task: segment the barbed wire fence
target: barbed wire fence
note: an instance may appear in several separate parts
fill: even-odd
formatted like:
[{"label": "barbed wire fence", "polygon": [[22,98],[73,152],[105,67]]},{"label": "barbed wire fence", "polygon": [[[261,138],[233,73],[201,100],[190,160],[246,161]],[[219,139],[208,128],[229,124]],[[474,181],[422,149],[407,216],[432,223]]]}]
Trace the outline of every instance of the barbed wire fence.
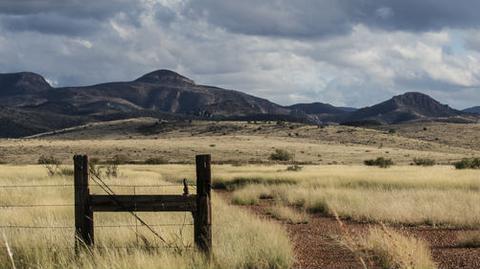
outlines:
[{"label": "barbed wire fence", "polygon": [[[134,228],[137,238],[137,246],[95,246],[95,248],[134,249],[143,248],[139,245],[138,236],[138,228],[147,226],[152,227],[180,227],[179,231],[180,236],[176,239],[183,240],[183,230],[185,226],[193,226],[194,222],[186,222],[186,212],[181,223],[161,223],[145,224],[139,223],[137,219],[135,219],[135,224],[126,223],[120,224],[96,225],[95,228],[105,229],[124,228]],[[74,225],[29,225],[7,224],[0,224],[0,229],[11,230],[75,230]],[[74,203],[54,204],[24,204],[11,203],[7,204],[0,204],[0,210],[12,210],[38,208],[56,208],[69,207],[73,208],[75,205]],[[8,190],[15,189],[41,189],[64,188],[73,188],[75,184],[25,184],[23,185],[0,185],[0,189]],[[185,184],[176,184],[171,183],[167,184],[108,184],[109,187],[133,189],[132,190],[135,195],[138,188],[184,188]],[[178,246],[168,245],[154,246],[150,245],[147,249],[178,249]],[[103,187],[99,184],[88,184],[92,187]],[[185,245],[184,249],[193,249],[192,245]],[[188,185],[189,188],[195,189],[195,185]],[[60,247],[67,249],[73,249],[76,247]],[[5,249],[5,246],[0,246],[0,249]],[[35,249],[37,247],[30,247],[31,249]],[[22,248],[26,248],[26,246],[22,246]]]}]

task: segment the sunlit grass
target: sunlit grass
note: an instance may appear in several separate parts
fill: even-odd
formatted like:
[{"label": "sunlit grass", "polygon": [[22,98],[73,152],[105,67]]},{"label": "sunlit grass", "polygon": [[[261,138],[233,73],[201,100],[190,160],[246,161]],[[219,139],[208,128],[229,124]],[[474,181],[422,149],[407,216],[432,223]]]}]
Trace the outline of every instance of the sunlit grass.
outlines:
[{"label": "sunlit grass", "polygon": [[[84,252],[79,258],[74,251],[73,178],[60,176],[48,177],[45,169],[40,166],[0,166],[0,185],[5,186],[40,185],[66,185],[42,188],[0,188],[0,206],[13,205],[66,205],[51,207],[0,208],[0,226],[40,226],[46,229],[24,229],[0,228],[0,268],[11,268],[11,262],[6,250],[6,242],[11,247],[16,268],[215,268],[289,268],[293,261],[292,249],[286,233],[280,226],[268,221],[257,218],[242,209],[229,205],[214,194],[212,204],[213,251],[215,255],[210,264],[193,248],[193,234],[192,217],[190,213],[139,213],[138,215],[155,229],[169,244],[164,244],[131,216],[127,213],[95,213],[95,248],[91,252]],[[177,194],[183,193],[183,186],[169,186],[173,183],[165,180],[162,170],[168,171],[169,167],[162,167],[153,171],[148,171],[139,166],[121,166],[119,178],[104,179],[111,185],[120,185],[112,187],[116,194],[160,194],[164,193]],[[124,185],[162,185],[155,187],[132,187]],[[103,193],[100,188],[92,186],[92,193]],[[194,166],[184,166],[185,171],[194,170]],[[118,225],[127,227],[101,227]],[[191,194],[196,191],[191,187]]]},{"label": "sunlit grass", "polygon": [[[242,187],[233,192],[232,201],[237,204],[256,204],[264,197],[272,198],[286,205],[300,206],[311,212],[316,212],[332,215],[335,210],[343,218],[349,218],[359,221],[374,222],[383,221],[395,224],[417,225],[421,224],[460,227],[480,227],[480,171],[459,171],[451,167],[440,166],[432,167],[419,167],[413,166],[384,169],[358,166],[306,166],[301,172],[287,172],[282,166],[268,167],[264,166],[242,167],[230,167],[217,167],[217,176],[215,180],[229,182],[241,175],[245,178],[251,177],[256,179],[255,184]],[[262,177],[266,183],[262,183]]]},{"label": "sunlit grass", "polygon": [[392,268],[407,269],[419,268],[424,269],[433,269],[437,267],[433,260],[428,243],[410,236],[404,235],[384,227],[385,228],[370,228],[367,234],[359,239],[359,244],[356,249],[362,251],[367,255],[370,253],[373,254],[383,268],[388,269]]}]

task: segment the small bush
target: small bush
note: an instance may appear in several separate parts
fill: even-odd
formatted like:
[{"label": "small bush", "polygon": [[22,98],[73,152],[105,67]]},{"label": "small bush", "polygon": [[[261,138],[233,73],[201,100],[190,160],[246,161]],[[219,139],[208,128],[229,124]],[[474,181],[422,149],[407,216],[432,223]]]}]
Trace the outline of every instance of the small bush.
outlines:
[{"label": "small bush", "polygon": [[396,130],[394,129],[389,129],[388,132],[390,134],[395,134],[396,132]]},{"label": "small bush", "polygon": [[480,158],[466,158],[454,163],[454,165],[456,169],[480,169]]},{"label": "small bush", "polygon": [[164,159],[160,157],[151,157],[153,158],[149,158],[144,161],[144,164],[150,165],[167,164],[168,162]]},{"label": "small bush", "polygon": [[41,155],[43,156],[40,156],[37,162],[39,164],[44,166],[47,170],[47,172],[49,176],[53,176],[58,173],[60,169],[61,161],[53,156],[47,156]]},{"label": "small bush", "polygon": [[387,159],[382,157],[380,157],[376,159],[366,160],[365,159],[364,164],[368,166],[377,166],[383,168],[387,168],[393,165],[394,164],[392,160],[391,159]]},{"label": "small bush", "polygon": [[435,160],[427,158],[414,158],[413,161],[414,164],[418,166],[434,166],[436,164]]},{"label": "small bush", "polygon": [[296,165],[297,164],[289,166],[285,169],[288,171],[293,171],[295,172],[300,171],[304,168],[302,167],[304,166]]},{"label": "small bush", "polygon": [[294,154],[282,149],[276,149],[275,152],[270,155],[270,159],[276,161],[289,161],[293,159],[294,158]]}]

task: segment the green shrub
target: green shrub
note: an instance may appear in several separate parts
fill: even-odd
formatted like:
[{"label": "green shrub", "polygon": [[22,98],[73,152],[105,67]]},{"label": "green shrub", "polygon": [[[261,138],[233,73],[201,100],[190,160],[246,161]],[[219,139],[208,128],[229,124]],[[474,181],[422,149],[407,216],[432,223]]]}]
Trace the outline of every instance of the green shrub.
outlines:
[{"label": "green shrub", "polygon": [[276,161],[289,161],[293,159],[294,158],[294,154],[282,149],[276,149],[275,152],[270,155],[270,159]]},{"label": "green shrub", "polygon": [[414,164],[418,166],[434,166],[436,164],[435,160],[427,158],[414,158],[413,161]]},{"label": "green shrub", "polygon": [[480,158],[465,158],[460,161],[454,163],[455,168],[458,169],[480,169]]},{"label": "green shrub", "polygon": [[376,159],[366,160],[365,159],[364,164],[368,166],[377,166],[383,168],[387,168],[393,165],[394,164],[392,160],[391,159],[387,159],[382,157],[380,157]]}]

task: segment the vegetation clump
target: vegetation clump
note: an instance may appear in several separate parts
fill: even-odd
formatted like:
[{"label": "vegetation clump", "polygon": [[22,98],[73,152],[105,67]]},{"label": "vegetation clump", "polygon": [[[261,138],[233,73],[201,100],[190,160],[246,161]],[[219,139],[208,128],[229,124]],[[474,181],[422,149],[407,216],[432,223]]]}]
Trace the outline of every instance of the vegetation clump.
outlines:
[{"label": "vegetation clump", "polygon": [[384,226],[380,228],[370,228],[367,235],[361,237],[355,245],[353,249],[357,251],[357,255],[368,258],[372,254],[380,263],[383,268],[397,268],[401,269],[418,268],[433,269],[438,268],[433,260],[429,245],[425,241],[409,236],[402,234]]},{"label": "vegetation clump", "polygon": [[414,164],[418,166],[434,166],[436,164],[435,160],[427,158],[414,158],[413,161]]},{"label": "vegetation clump", "polygon": [[480,169],[480,158],[465,158],[460,161],[454,163],[455,168],[458,169]]},{"label": "vegetation clump", "polygon": [[37,163],[45,167],[49,176],[53,176],[59,172],[60,170],[61,161],[53,156],[49,156],[41,155],[38,160]]},{"label": "vegetation clump", "polygon": [[383,157],[378,157],[377,159],[373,159],[367,160],[364,161],[364,164],[368,166],[377,166],[383,168],[387,168],[395,164],[393,162],[391,159],[387,159]]},{"label": "vegetation clump", "polygon": [[296,172],[301,171],[303,168],[304,167],[296,164],[293,165],[291,165],[286,168],[287,171],[291,171]]},{"label": "vegetation clump", "polygon": [[289,161],[293,159],[294,158],[294,154],[286,150],[280,149],[276,149],[275,152],[270,155],[270,159],[274,161]]}]

